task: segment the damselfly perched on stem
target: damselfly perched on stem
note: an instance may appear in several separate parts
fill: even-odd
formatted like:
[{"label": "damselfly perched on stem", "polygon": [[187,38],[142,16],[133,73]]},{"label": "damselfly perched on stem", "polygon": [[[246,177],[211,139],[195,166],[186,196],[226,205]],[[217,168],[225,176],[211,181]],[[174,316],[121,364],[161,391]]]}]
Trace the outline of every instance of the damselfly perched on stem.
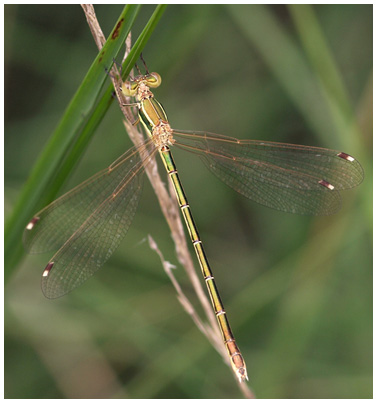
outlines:
[{"label": "damselfly perched on stem", "polygon": [[42,291],[47,298],[57,298],[71,291],[89,278],[107,261],[129,229],[141,195],[141,182],[145,166],[159,153],[172,184],[206,283],[213,307],[234,372],[240,381],[247,379],[246,365],[234,337],[197,229],[187,198],[183,189],[171,151],[173,147],[185,149],[199,155],[209,170],[228,185],[246,197],[266,206],[282,211],[301,214],[325,215],[335,213],[340,207],[340,190],[348,189],[358,185],[363,180],[363,170],[358,161],[347,153],[323,148],[253,140],[243,140],[205,132],[193,132],[172,129],[162,105],[155,99],[151,90],[162,84],[160,74],[145,72],[123,83],[122,90],[125,95],[137,98],[133,105],[138,107],[138,122],[142,123],[148,136],[141,144],[130,149],[107,168],[65,194],[39,212],[27,225],[24,235],[24,244],[32,254],[56,249],[56,253],[44,269],[42,277]]}]

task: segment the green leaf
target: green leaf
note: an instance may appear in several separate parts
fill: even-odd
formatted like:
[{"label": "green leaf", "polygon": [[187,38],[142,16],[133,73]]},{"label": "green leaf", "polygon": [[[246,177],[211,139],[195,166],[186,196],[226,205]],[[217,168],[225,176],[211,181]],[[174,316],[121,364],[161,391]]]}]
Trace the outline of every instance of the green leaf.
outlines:
[{"label": "green leaf", "polygon": [[[10,275],[23,255],[21,239],[26,224],[41,206],[41,202],[51,201],[55,196],[78,161],[112,101],[112,85],[108,89],[97,104],[98,95],[108,77],[104,71],[110,68],[114,59],[122,48],[141,6],[128,5],[123,10],[108,39],[93,63],[79,88],[67,108],[61,120],[35,165],[30,177],[23,189],[11,216],[6,223],[5,232],[5,279],[9,279]],[[166,6],[158,6],[133,47],[124,64],[123,74],[128,74],[148,40]]]}]

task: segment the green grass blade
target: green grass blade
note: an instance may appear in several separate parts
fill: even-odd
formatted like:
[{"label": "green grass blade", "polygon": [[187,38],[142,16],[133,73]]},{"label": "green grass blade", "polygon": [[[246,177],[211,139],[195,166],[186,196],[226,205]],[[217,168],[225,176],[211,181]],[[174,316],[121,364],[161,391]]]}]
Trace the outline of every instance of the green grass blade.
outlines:
[{"label": "green grass blade", "polygon": [[320,80],[323,95],[336,126],[337,130],[334,134],[338,134],[338,141],[343,143],[345,148],[354,150],[358,148],[355,139],[361,137],[357,125],[356,117],[339,68],[337,66],[336,62],[326,38],[322,30],[319,22],[311,5],[299,5],[295,4],[288,7],[296,27],[305,52],[308,57],[312,69]]},{"label": "green grass blade", "polygon": [[287,30],[273,13],[269,6],[255,5],[251,8],[247,6],[228,6],[227,8],[237,25],[241,29],[245,36],[260,53],[268,67],[275,76],[289,97],[308,125],[325,146],[334,147],[334,143],[330,140],[328,134],[336,131],[337,129],[324,99],[320,84],[317,78],[313,73],[302,51]]},{"label": "green grass blade", "polygon": [[[53,183],[47,190],[46,196],[42,202],[42,205],[46,205],[56,198],[58,192],[75,167],[81,156],[85,150],[100,123],[114,100],[113,93],[114,89],[112,84],[110,84],[101,98],[92,114],[88,120],[84,128],[75,142],[67,157],[59,169],[59,171]],[[122,68],[123,77],[127,77],[140,55],[163,13],[166,7],[161,5],[156,7],[154,12],[133,46],[129,54],[123,63]]]},{"label": "green grass blade", "polygon": [[5,279],[9,278],[12,269],[22,255],[21,239],[24,226],[40,206],[39,202],[62,162],[66,153],[94,106],[99,93],[106,79],[105,68],[109,68],[117,54],[122,47],[139,10],[140,6],[131,5],[124,8],[113,30],[101,51],[97,56],[78,90],[66,110],[63,117],[39,158],[26,184],[23,189],[15,208],[5,227]]},{"label": "green grass blade", "polygon": [[[12,270],[23,255],[23,248],[21,244],[21,238],[25,224],[40,207],[54,199],[69,175],[73,170],[113,100],[112,96],[113,88],[110,84],[96,107],[87,113],[88,118],[83,128],[79,127],[65,148],[61,147],[59,164],[54,165],[54,169],[49,170],[49,174],[44,170],[38,170],[39,174],[46,178],[44,187],[34,188],[29,182],[34,179],[33,183],[41,184],[37,176],[32,174],[31,178],[28,182],[13,213],[12,217],[8,220],[6,232],[6,242],[8,246],[6,250],[6,279]],[[120,46],[116,47],[117,53],[110,52],[105,46],[92,65],[99,61],[101,77],[106,80],[107,76],[103,72],[111,66],[114,58],[121,48],[140,7],[125,7],[110,37],[113,42],[120,40]],[[159,5],[155,10],[130,52],[123,65],[124,76],[128,75],[143,49],[167,6]],[[45,164],[44,156],[51,153],[48,143],[36,166],[37,167],[41,160]],[[87,100],[94,103],[103,83],[93,97]],[[35,196],[31,206],[30,192]],[[63,129],[58,132],[67,138]],[[23,200],[28,200],[26,207]],[[59,130],[60,124],[54,134]],[[117,35],[113,35],[116,29]],[[69,106],[63,120],[69,110]]]},{"label": "green grass blade", "polygon": [[158,5],[155,10],[150,19],[143,30],[133,46],[132,49],[135,53],[131,52],[123,64],[122,71],[122,77],[125,78],[128,76],[132,68],[135,64],[142,50],[149,39],[152,33],[163,14],[167,6],[168,5]]}]

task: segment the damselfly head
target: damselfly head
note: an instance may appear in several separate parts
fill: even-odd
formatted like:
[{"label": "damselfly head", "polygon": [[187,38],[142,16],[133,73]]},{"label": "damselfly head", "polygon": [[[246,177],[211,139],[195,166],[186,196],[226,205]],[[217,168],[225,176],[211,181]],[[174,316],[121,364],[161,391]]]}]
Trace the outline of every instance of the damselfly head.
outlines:
[{"label": "damselfly head", "polygon": [[145,75],[139,75],[123,83],[122,88],[123,93],[127,96],[136,96],[139,86],[143,85],[149,88],[157,88],[161,83],[161,77],[158,73],[152,72],[154,73],[149,73]]}]

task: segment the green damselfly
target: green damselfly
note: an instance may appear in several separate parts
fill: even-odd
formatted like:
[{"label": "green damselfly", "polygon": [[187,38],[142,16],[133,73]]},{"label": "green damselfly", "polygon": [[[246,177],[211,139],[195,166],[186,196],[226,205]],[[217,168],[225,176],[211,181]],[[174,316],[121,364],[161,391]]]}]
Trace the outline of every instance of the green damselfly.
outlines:
[{"label": "green damselfly", "polygon": [[139,120],[143,125],[148,136],[141,144],[130,149],[107,168],[65,194],[36,214],[26,227],[24,235],[24,244],[30,253],[39,253],[51,250],[58,250],[44,270],[42,277],[42,291],[47,298],[56,298],[62,296],[80,285],[101,268],[117,247],[129,228],[135,213],[141,194],[141,181],[145,166],[159,153],[171,181],[207,286],[213,307],[230,360],[232,367],[240,382],[247,379],[246,365],[234,337],[211,270],[171,153],[171,147],[179,147],[199,155],[209,170],[229,186],[246,197],[266,206],[282,211],[301,214],[325,215],[335,213],[340,207],[340,191],[359,185],[363,179],[363,170],[357,160],[343,152],[323,148],[253,140],[243,140],[205,132],[193,132],[172,129],[162,105],[155,99],[151,89],[161,85],[161,76],[147,71],[123,83],[122,90],[127,96],[135,97]]}]

